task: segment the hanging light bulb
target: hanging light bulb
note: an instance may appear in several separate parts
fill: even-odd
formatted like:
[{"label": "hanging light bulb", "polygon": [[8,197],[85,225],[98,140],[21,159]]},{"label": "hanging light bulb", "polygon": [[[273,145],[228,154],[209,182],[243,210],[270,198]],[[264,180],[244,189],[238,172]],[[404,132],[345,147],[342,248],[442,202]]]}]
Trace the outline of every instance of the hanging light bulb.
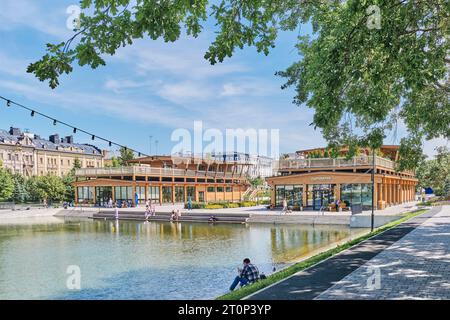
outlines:
[{"label": "hanging light bulb", "polygon": [[9,101],[8,99],[6,104],[8,108],[9,106],[10,108],[11,103],[10,99]]},{"label": "hanging light bulb", "polygon": [[112,145],[112,143],[113,142],[109,141],[109,147],[113,146]]},{"label": "hanging light bulb", "polygon": [[92,135],[92,140],[95,140],[95,135]]},{"label": "hanging light bulb", "polygon": [[141,157],[141,153],[139,151],[138,156],[139,157]]},{"label": "hanging light bulb", "polygon": [[73,133],[75,134],[77,132],[77,128],[73,128]]},{"label": "hanging light bulb", "polygon": [[35,112],[36,111],[32,110],[30,115],[32,116],[30,117],[34,117],[35,113]]},{"label": "hanging light bulb", "polygon": [[53,125],[55,125],[56,127],[57,121],[55,118],[53,121]]}]

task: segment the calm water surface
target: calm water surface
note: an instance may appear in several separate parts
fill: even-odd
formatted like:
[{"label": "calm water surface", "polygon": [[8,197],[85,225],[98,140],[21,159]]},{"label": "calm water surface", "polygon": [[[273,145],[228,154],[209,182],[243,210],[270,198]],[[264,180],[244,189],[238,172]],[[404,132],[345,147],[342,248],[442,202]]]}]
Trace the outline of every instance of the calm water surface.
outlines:
[{"label": "calm water surface", "polygon": [[[240,225],[236,224],[172,223],[148,222],[74,221],[62,221],[54,223],[36,223],[23,225],[0,225],[0,299],[211,299],[226,292],[243,258],[248,257],[265,273],[269,274],[275,265],[277,269],[318,249],[364,231],[340,226]],[[71,265],[79,266],[81,273],[81,290],[68,290],[66,284],[68,275],[67,268]]]}]

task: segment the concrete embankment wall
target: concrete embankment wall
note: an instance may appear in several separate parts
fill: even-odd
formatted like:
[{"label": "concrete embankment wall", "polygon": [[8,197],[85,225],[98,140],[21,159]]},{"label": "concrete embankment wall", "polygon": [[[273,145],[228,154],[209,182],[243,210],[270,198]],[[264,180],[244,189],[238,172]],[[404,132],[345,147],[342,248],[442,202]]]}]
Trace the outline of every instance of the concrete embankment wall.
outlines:
[{"label": "concrete embankment wall", "polygon": [[[370,228],[371,226],[371,216],[369,215],[355,215],[350,218],[350,227],[355,228]],[[374,226],[375,228],[379,227],[396,220],[400,219],[403,216],[397,215],[386,215],[384,216],[374,216]]]},{"label": "concrete embankment wall", "polygon": [[53,215],[56,217],[73,218],[92,218],[95,213],[98,213],[98,209],[90,209],[92,208],[84,209],[82,210],[78,208],[74,209],[61,209]]},{"label": "concrete embankment wall", "polygon": [[[317,215],[319,216],[283,215],[276,215],[254,214],[247,221],[247,223],[259,223],[282,224],[297,224],[320,225],[346,225],[353,228],[370,228],[371,224],[371,215],[335,216],[325,216]],[[374,216],[374,227],[379,227],[393,221],[400,219],[402,215],[386,215],[382,216]]]},{"label": "concrete embankment wall", "polygon": [[247,223],[260,223],[283,224],[293,224],[326,225],[350,225],[350,216],[311,216],[291,215],[293,216],[285,215],[273,215],[257,214],[253,214],[247,221]]}]

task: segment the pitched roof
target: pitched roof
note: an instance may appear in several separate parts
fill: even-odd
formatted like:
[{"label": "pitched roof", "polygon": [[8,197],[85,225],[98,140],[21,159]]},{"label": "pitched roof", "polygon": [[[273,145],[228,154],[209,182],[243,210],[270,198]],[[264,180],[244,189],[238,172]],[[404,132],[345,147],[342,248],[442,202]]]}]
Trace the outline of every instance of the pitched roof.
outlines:
[{"label": "pitched roof", "polygon": [[[50,150],[62,152],[75,152],[86,154],[90,154],[101,155],[102,151],[97,147],[93,145],[88,144],[72,143],[62,142],[58,143],[54,143],[48,140],[41,138],[37,136],[29,136],[25,134],[15,135],[10,134],[7,130],[0,129],[0,144],[21,144],[24,146],[28,146],[43,150]],[[31,140],[31,144],[24,144],[22,143],[26,136]]]}]

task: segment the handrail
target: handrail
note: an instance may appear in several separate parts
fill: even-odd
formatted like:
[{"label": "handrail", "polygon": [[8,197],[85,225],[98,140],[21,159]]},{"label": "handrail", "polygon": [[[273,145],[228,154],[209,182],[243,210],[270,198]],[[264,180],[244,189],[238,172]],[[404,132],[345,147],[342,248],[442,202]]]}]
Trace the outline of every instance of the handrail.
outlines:
[{"label": "handrail", "polygon": [[[372,165],[372,156],[367,156],[363,155],[361,156],[356,156],[352,158],[348,159],[344,157],[336,158],[318,158],[296,159],[284,159],[278,161],[278,169],[294,169],[309,168],[313,168],[334,167],[332,168],[347,167],[368,166]],[[396,165],[394,161],[377,156],[376,155],[375,161],[376,165],[384,167],[390,169],[395,169]]]},{"label": "handrail", "polygon": [[128,166],[126,167],[92,168],[83,168],[75,170],[75,176],[87,176],[91,177],[96,176],[127,175],[148,175],[163,176],[184,177],[188,177],[215,178],[213,177],[230,179],[239,177],[235,177],[230,173],[217,172],[217,176],[215,172],[198,171],[187,169],[161,168],[148,167],[134,166]]}]

